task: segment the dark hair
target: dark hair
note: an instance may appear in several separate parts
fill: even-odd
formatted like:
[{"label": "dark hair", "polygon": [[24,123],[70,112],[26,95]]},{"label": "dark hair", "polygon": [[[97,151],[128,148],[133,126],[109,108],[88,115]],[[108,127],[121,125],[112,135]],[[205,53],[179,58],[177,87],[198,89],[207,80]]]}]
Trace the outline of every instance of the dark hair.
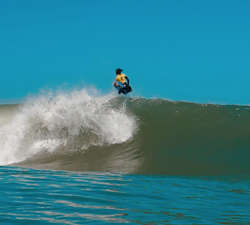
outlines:
[{"label": "dark hair", "polygon": [[123,70],[119,68],[117,70],[116,68],[116,73],[118,73],[118,74],[122,72]]}]

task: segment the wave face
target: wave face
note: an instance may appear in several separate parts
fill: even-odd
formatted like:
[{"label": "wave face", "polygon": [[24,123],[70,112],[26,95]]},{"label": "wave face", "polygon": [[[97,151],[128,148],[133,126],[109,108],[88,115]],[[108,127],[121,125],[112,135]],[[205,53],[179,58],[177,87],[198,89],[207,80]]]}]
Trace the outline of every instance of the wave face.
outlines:
[{"label": "wave face", "polygon": [[172,102],[167,100],[157,99],[131,98],[116,97],[112,94],[100,96],[93,92],[84,90],[67,93],[58,93],[53,96],[49,95],[43,95],[30,100],[25,104],[17,106],[0,106],[0,114],[2,123],[0,123],[0,165],[10,164],[27,167],[46,169],[77,171],[101,171],[148,174],[189,175],[223,175],[250,174],[250,166],[249,162],[250,154],[250,107],[246,106],[225,105],[199,104],[183,102]]}]

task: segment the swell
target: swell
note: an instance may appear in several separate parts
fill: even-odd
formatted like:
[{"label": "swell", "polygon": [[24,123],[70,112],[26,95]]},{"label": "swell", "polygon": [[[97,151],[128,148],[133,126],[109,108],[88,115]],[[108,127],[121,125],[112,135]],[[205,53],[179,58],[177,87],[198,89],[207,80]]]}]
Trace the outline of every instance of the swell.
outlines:
[{"label": "swell", "polygon": [[[48,148],[31,155],[15,163],[15,165],[35,168],[80,171],[101,171],[148,174],[187,175],[225,175],[250,174],[250,166],[249,162],[250,150],[250,114],[248,106],[200,104],[182,102],[173,102],[161,99],[121,98],[110,97],[107,101],[102,102],[102,114],[108,114],[111,118],[106,127],[100,131],[106,133],[105,129],[118,129],[113,133],[119,133],[118,137],[113,135],[113,141],[99,140],[104,137],[93,131],[95,126],[84,127],[74,136],[66,134],[62,137],[67,140],[67,144],[61,145],[51,152]],[[127,126],[127,121],[133,121],[137,128],[130,130]],[[70,121],[60,128],[60,132],[67,131],[69,124],[74,121]],[[44,135],[43,141],[48,144],[48,140],[53,138],[49,135]],[[40,136],[41,128],[45,129],[43,124],[36,124]],[[116,114],[112,114],[113,110],[118,109],[122,106],[126,106]],[[132,136],[123,139],[123,135],[129,131]],[[63,119],[73,119],[65,114]],[[124,116],[115,119],[120,114]],[[128,119],[124,124],[123,119]],[[85,125],[79,122],[79,126]],[[81,148],[84,144],[87,148]]]},{"label": "swell", "polygon": [[180,175],[218,175],[241,174],[250,174],[249,160],[250,154],[250,111],[248,106],[224,106],[208,104],[207,105],[181,102],[170,102],[163,100],[147,100],[140,103],[140,107],[134,108],[134,113],[139,117],[142,122],[140,129],[139,139],[143,140],[140,147],[147,155],[146,159],[138,172],[143,173],[169,174]]}]

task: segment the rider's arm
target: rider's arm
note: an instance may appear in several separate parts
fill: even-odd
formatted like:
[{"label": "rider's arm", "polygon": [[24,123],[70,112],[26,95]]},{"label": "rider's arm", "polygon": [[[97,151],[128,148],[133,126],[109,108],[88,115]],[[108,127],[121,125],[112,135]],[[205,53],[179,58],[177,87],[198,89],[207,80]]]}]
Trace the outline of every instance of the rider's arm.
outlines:
[{"label": "rider's arm", "polygon": [[126,75],[126,79],[129,86],[129,79]]},{"label": "rider's arm", "polygon": [[116,76],[115,83],[113,84],[118,85],[119,80],[118,79]]}]

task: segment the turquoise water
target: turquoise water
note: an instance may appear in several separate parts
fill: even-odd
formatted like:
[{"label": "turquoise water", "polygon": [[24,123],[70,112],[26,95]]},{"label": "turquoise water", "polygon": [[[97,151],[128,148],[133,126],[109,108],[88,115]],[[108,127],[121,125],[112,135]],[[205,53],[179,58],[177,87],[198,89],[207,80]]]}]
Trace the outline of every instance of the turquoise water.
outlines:
[{"label": "turquoise water", "polygon": [[0,180],[0,196],[1,200],[0,213],[0,224],[117,224],[121,223],[136,224],[250,224],[250,195],[249,188],[250,182],[249,177],[221,176],[214,177],[204,176],[197,177],[193,176],[169,176],[147,175],[128,175],[120,173],[88,172],[70,172],[37,170],[25,168],[2,166],[0,170],[1,175]]}]

